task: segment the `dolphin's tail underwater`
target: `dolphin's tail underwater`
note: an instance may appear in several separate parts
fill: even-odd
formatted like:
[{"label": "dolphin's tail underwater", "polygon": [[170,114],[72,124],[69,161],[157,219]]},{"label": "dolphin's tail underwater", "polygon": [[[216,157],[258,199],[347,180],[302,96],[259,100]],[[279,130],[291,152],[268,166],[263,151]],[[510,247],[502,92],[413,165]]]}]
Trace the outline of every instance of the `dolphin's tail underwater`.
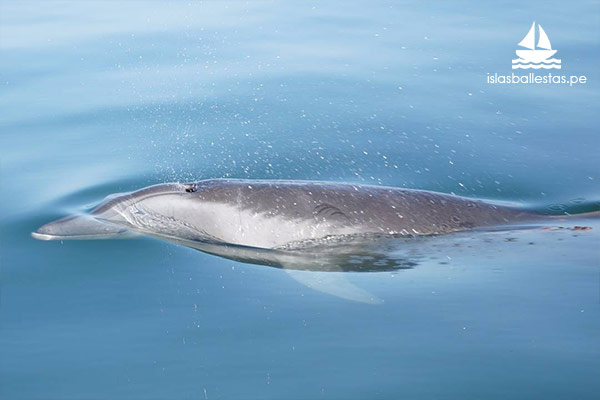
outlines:
[{"label": "dolphin's tail underwater", "polygon": [[134,234],[129,230],[120,226],[102,222],[91,215],[82,214],[69,216],[49,223],[42,226],[35,231],[31,233],[32,237],[39,240],[69,240],[104,239],[112,239],[118,237],[132,236]]}]

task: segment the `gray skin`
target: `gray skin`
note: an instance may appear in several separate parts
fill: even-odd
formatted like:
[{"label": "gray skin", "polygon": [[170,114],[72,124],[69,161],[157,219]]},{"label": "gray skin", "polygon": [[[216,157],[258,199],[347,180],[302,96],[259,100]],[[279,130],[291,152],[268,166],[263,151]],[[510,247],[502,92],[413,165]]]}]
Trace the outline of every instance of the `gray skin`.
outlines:
[{"label": "gray skin", "polygon": [[33,235],[37,240],[106,238],[124,235],[133,231],[189,245],[193,243],[224,244],[263,249],[294,249],[312,243],[322,244],[340,237],[399,236],[437,235],[478,228],[520,223],[539,219],[540,215],[512,207],[503,206],[479,200],[426,191],[376,186],[320,182],[241,180],[216,179],[186,184],[175,183],[156,185],[110,199],[96,207],[89,215],[69,217],[41,226]]}]

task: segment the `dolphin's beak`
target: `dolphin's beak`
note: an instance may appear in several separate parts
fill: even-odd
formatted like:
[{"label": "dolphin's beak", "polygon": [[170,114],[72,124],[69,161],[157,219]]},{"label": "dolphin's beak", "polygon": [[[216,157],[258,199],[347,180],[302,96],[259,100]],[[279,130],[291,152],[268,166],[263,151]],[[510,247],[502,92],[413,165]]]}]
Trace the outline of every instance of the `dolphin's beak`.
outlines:
[{"label": "dolphin's beak", "polygon": [[113,238],[117,236],[125,236],[133,233],[121,226],[114,225],[100,221],[89,215],[74,215],[51,222],[42,226],[35,231],[31,233],[32,237],[39,240],[63,240],[86,239],[96,239]]}]

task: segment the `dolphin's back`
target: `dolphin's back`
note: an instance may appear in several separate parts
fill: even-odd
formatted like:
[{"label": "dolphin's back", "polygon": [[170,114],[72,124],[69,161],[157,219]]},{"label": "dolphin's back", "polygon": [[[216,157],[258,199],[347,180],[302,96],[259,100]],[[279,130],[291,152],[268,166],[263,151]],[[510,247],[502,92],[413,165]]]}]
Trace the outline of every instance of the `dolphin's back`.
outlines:
[{"label": "dolphin's back", "polygon": [[[420,235],[448,233],[478,227],[506,224],[531,215],[519,209],[461,197],[426,191],[364,185],[293,181],[210,180],[198,183],[196,195],[204,202],[230,205],[232,210],[237,210],[242,231],[245,225],[257,235],[275,234],[281,238],[275,241],[314,239],[320,236],[351,234]],[[258,232],[261,225],[279,232]]]},{"label": "dolphin's back", "polygon": [[327,240],[368,235],[427,235],[448,233],[479,227],[502,225],[534,219],[535,215],[513,207],[502,206],[488,202],[433,192],[389,187],[322,182],[239,180],[218,179],[186,184],[175,183],[158,185],[110,198],[87,214],[65,218],[42,226],[33,235],[38,239],[103,238],[122,236],[130,230],[167,239],[229,244],[270,249],[315,243]]}]

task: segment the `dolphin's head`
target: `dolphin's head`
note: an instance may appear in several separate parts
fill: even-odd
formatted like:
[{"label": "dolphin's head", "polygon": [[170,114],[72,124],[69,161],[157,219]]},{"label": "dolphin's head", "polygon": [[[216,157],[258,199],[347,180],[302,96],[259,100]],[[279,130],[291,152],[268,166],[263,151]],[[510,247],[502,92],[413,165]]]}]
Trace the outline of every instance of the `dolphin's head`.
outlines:
[{"label": "dolphin's head", "polygon": [[188,195],[193,192],[197,191],[197,184],[193,183],[166,183],[147,187],[133,192],[108,196],[104,201],[91,210],[91,214],[101,219],[110,219],[115,215],[121,215],[131,212],[137,212],[136,207],[145,204],[161,202],[163,203],[168,199],[170,200]]},{"label": "dolphin's head", "polygon": [[134,231],[150,231],[156,233],[171,234],[184,228],[189,229],[185,222],[185,216],[197,213],[197,204],[194,200],[199,189],[199,183],[167,183],[148,187],[134,192],[110,196],[93,209],[87,214],[79,214],[70,216],[45,224],[32,233],[33,238],[44,240],[87,239],[110,238],[125,235]]}]

